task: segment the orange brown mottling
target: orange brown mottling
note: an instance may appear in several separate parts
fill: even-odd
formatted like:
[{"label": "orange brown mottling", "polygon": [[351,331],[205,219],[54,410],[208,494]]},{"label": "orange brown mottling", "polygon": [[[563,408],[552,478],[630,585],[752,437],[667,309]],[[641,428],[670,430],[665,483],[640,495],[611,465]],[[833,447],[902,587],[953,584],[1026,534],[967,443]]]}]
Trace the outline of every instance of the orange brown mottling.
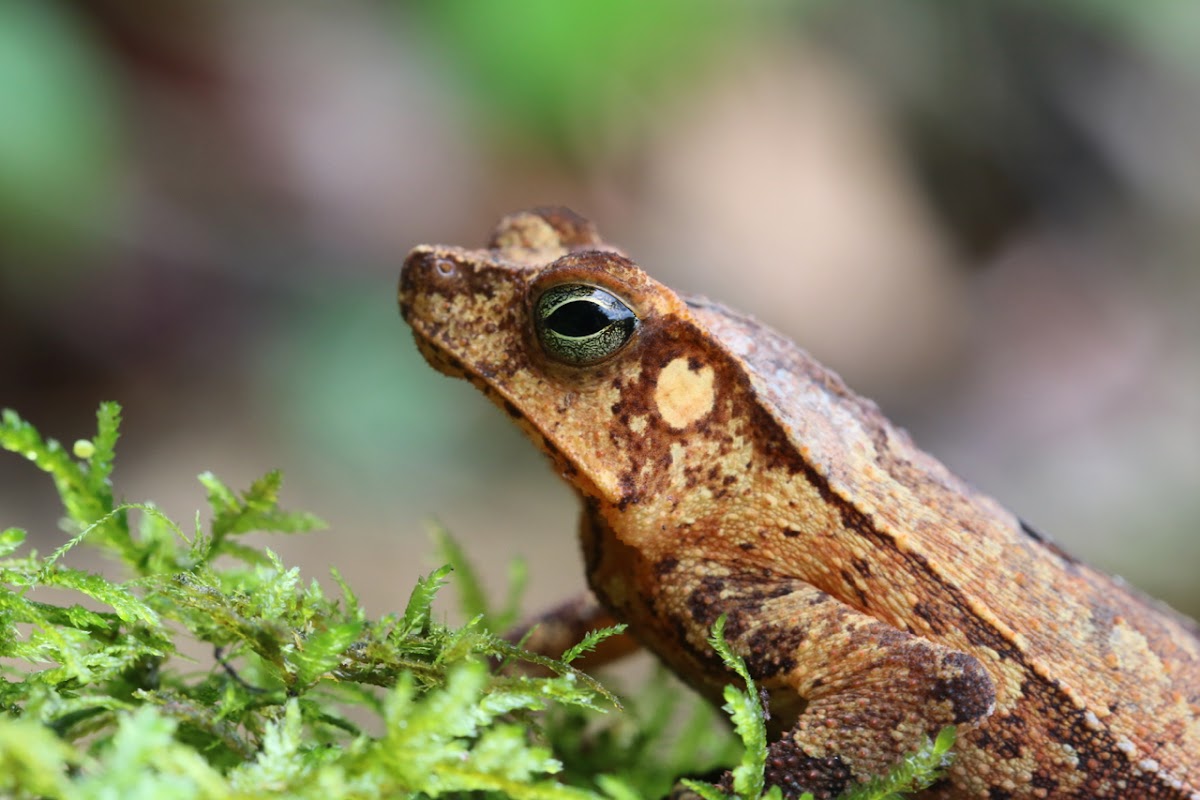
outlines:
[{"label": "orange brown mottling", "polygon": [[[485,250],[421,245],[408,256],[400,281],[400,308],[431,366],[474,383],[528,434],[583,499],[581,536],[589,584],[600,605],[563,606],[576,621],[614,618],[629,623],[631,635],[706,696],[715,699],[731,677],[704,641],[716,617],[727,614],[726,637],[770,695],[774,739],[767,778],[793,797],[806,790],[825,798],[886,769],[948,723],[959,726],[958,756],[947,777],[923,795],[934,798],[1200,798],[1200,631],[1195,623],[1069,557],[995,502],[966,485],[797,346],[753,320],[706,300],[685,298],[656,282],[575,213],[553,208],[512,215],[501,222]],[[534,302],[546,288],[567,283],[601,287],[636,312],[638,327],[625,345],[601,362],[576,367],[548,356],[533,329]]]}]

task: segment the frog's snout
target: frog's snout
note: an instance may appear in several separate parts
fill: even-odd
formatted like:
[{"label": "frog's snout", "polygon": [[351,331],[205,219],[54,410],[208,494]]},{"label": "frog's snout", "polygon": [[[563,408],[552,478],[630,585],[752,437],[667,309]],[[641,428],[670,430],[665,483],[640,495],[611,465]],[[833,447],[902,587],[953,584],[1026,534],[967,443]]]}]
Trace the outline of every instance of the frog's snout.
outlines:
[{"label": "frog's snout", "polygon": [[418,347],[432,366],[447,374],[459,377],[471,375],[480,376],[494,374],[501,364],[508,364],[519,347],[520,317],[511,309],[519,307],[524,285],[521,273],[503,265],[481,262],[479,251],[465,251],[439,246],[419,246],[409,253],[401,270],[398,295],[400,314],[412,330]]},{"label": "frog's snout", "polygon": [[435,330],[445,334],[444,319],[448,313],[447,298],[455,293],[458,266],[454,261],[428,247],[419,247],[410,252],[401,269],[398,295],[399,309],[402,317],[411,328],[419,350],[433,368],[452,377],[464,377],[462,365],[445,351],[445,343],[436,346],[431,337]]},{"label": "frog's snout", "polygon": [[401,269],[398,297],[400,312],[403,318],[411,325],[423,314],[419,306],[422,299],[427,297],[432,293],[447,294],[455,290],[454,284],[458,277],[459,265],[445,255],[424,247],[419,247],[410,252]]}]

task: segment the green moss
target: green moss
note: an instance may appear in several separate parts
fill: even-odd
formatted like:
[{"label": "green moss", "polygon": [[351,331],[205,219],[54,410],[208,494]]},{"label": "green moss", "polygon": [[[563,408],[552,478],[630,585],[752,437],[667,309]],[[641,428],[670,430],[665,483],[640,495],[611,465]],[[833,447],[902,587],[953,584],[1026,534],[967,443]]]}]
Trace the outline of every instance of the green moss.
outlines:
[{"label": "green moss", "polygon": [[[557,660],[534,655],[494,634],[515,620],[523,572],[517,567],[504,609],[493,613],[462,551],[444,534],[439,547],[448,565],[417,581],[403,613],[368,619],[352,591],[335,571],[340,597],[333,598],[266,549],[250,546],[242,537],[249,532],[302,533],[321,527],[318,518],[278,508],[279,473],[270,473],[238,493],[210,474],[200,476],[211,512],[211,524],[185,530],[148,503],[117,503],[110,482],[120,417],[116,404],[101,405],[96,437],[75,443],[70,453],[9,410],[0,419],[0,447],[26,457],[52,478],[62,498],[68,541],[45,558],[27,549],[21,529],[0,532],[0,793],[18,798],[382,798],[479,796],[546,799],[660,797],[682,776],[733,765],[740,749],[702,705],[681,733],[672,733],[682,696],[660,676],[624,708],[609,691],[569,662],[617,629],[594,632]],[[727,692],[729,710],[747,750],[733,782],[739,797],[759,797],[766,737],[753,683],[716,633],[713,643],[750,689]],[[454,571],[469,623],[457,628],[435,623],[430,604]],[[72,548],[97,547],[122,565],[123,580],[86,572],[64,564]],[[946,740],[906,768],[926,781],[945,758]],[[197,641],[214,651],[213,663],[199,666],[179,655],[182,648],[194,653]],[[77,593],[84,604],[43,600],[47,587]],[[537,677],[500,666],[517,662],[539,664],[548,675]],[[883,798],[910,779],[861,797]],[[696,784],[707,798],[717,790]]]}]

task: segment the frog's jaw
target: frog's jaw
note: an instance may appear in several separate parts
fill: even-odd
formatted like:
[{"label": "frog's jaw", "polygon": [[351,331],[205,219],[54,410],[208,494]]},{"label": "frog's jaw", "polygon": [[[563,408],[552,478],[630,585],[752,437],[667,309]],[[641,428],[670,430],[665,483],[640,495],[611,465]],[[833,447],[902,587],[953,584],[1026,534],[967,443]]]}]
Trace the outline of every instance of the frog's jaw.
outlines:
[{"label": "frog's jaw", "polygon": [[469,374],[464,368],[462,363],[451,357],[442,349],[434,345],[429,340],[415,335],[415,342],[419,351],[426,361],[428,365],[438,372],[452,378],[468,379]]}]

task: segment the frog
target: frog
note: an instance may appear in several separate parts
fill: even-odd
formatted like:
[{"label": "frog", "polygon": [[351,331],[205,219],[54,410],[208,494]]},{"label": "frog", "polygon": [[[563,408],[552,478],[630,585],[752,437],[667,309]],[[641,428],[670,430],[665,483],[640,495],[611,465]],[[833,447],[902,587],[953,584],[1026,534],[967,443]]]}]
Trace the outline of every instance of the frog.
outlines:
[{"label": "frog", "polygon": [[723,618],[726,643],[744,662],[768,704],[770,744],[764,779],[790,797],[832,798],[893,767],[948,725],[957,731],[954,759],[942,778],[919,795],[930,798],[1162,798],[1200,800],[1200,625],[1074,557],[916,446],[909,435],[797,345],[764,324],[706,298],[677,294],[600,236],[594,224],[566,208],[543,208],[506,215],[482,248],[424,244],[411,250],[400,273],[399,307],[424,358],[436,371],[471,382],[526,434],[581,499],[579,536],[589,591],[546,616],[526,642],[549,653],[593,627],[620,621],[627,631],[607,648],[612,658],[645,647],[696,691],[715,702],[733,678],[708,642],[714,623]]}]

